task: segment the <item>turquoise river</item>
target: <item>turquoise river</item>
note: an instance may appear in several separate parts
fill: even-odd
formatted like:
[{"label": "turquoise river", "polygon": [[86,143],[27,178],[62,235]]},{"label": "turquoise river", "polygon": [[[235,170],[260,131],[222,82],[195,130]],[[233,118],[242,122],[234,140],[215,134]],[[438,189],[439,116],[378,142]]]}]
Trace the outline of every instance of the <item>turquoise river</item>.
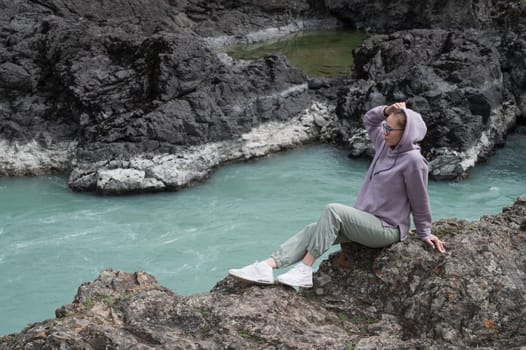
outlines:
[{"label": "turquoise river", "polygon": [[[315,221],[324,205],[330,202],[353,203],[369,162],[363,159],[349,159],[346,151],[326,145],[312,145],[270,156],[256,161],[228,165],[218,169],[206,183],[177,192],[117,197],[105,197],[70,191],[65,177],[12,178],[0,180],[0,335],[19,331],[32,322],[53,318],[55,309],[72,301],[79,284],[96,279],[100,271],[106,268],[131,272],[142,270],[154,275],[160,283],[182,295],[205,292],[226,276],[228,268],[241,266],[265,257],[282,241],[308,223]],[[489,161],[476,167],[467,180],[460,182],[431,182],[429,187],[434,219],[454,217],[475,221],[485,214],[498,213],[518,196],[526,196],[526,135],[511,135],[505,148],[499,149]]]}]

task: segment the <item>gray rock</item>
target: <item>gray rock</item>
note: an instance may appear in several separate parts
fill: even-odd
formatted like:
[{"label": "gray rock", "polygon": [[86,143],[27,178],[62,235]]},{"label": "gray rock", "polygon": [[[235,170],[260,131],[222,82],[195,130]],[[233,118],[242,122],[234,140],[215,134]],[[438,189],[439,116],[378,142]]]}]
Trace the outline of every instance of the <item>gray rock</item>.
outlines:
[{"label": "gray rock", "polygon": [[152,192],[164,190],[166,186],[164,183],[155,178],[147,177],[145,171],[133,169],[113,169],[109,170],[101,170],[97,171],[96,179],[97,183],[96,182],[97,191],[107,194],[118,194],[136,192]]},{"label": "gray rock", "polygon": [[[46,152],[48,144],[58,144],[65,141],[77,143],[76,159],[65,172],[73,171],[72,178],[87,178],[83,170],[74,167],[92,164],[131,159],[142,154],[172,154],[181,145],[196,145],[236,138],[262,123],[274,120],[286,121],[307,109],[311,104],[306,88],[296,90],[296,86],[306,86],[306,75],[289,65],[283,57],[273,56],[246,65],[222,62],[203,37],[196,35],[197,22],[204,22],[196,13],[207,13],[216,6],[196,1],[180,3],[158,0],[154,2],[131,0],[115,2],[103,1],[96,6],[78,1],[66,2],[57,0],[42,4],[25,1],[3,4],[0,19],[1,34],[0,39],[0,140],[25,146],[35,142]],[[27,167],[19,169],[8,168],[2,172],[12,175],[42,171]],[[286,11],[287,5],[263,4],[275,11]],[[94,190],[93,184],[80,184],[74,190]],[[279,23],[268,13],[262,23]],[[24,161],[13,159],[10,163],[24,166]],[[246,3],[247,8],[259,6]],[[310,7],[304,4],[302,12]]]},{"label": "gray rock", "polygon": [[351,23],[357,28],[377,32],[392,32],[400,30],[418,28],[446,28],[450,29],[471,28],[481,29],[492,26],[495,15],[492,11],[494,7],[506,6],[506,1],[501,2],[493,1],[481,3],[473,0],[462,2],[452,2],[444,3],[438,0],[434,0],[423,2],[399,1],[395,3],[380,1],[366,2],[354,0],[332,0],[326,3],[328,10],[343,21]]},{"label": "gray rock", "polygon": [[[526,263],[523,252],[525,248],[526,199],[518,198],[514,205],[503,209],[502,214],[483,216],[480,221],[470,222],[452,219],[441,220],[433,224],[433,232],[446,242],[447,254],[441,255],[423,248],[423,244],[414,238],[382,250],[374,250],[354,245],[346,248],[349,270],[345,271],[338,267],[338,260],[335,256],[326,264],[320,265],[319,275],[332,275],[331,284],[324,284],[325,296],[320,297],[338,312],[369,321],[372,325],[390,323],[394,329],[403,328],[394,336],[400,343],[399,348],[442,346],[465,348],[515,348],[524,343],[526,335],[521,329],[525,329],[526,277]],[[367,339],[365,344],[376,344],[374,339]]]},{"label": "gray rock", "polygon": [[77,144],[76,142],[62,142],[55,144],[41,145],[34,141],[26,144],[10,143],[4,141],[0,141],[0,176],[21,176],[36,175],[59,174],[67,173],[71,170]]},{"label": "gray rock", "polygon": [[96,191],[103,194],[121,194],[129,192],[153,192],[166,189],[177,190],[202,181],[207,178],[216,167],[224,163],[237,160],[246,160],[264,156],[270,153],[292,148],[302,144],[323,138],[325,134],[329,133],[328,128],[336,119],[333,109],[323,103],[314,103],[311,107],[296,117],[287,122],[267,122],[233,140],[222,141],[193,146],[180,146],[165,153],[143,153],[125,160],[117,160],[106,162],[81,162],[77,160],[74,168],[70,175],[69,182],[70,187],[79,191],[86,190]]}]

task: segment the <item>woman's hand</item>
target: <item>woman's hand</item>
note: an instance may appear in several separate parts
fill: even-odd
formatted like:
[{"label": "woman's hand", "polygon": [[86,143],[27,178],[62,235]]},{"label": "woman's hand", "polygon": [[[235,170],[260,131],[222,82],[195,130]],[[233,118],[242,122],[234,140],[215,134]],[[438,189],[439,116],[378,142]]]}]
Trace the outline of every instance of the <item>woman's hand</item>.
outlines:
[{"label": "woman's hand", "polygon": [[390,115],[394,111],[406,108],[406,106],[405,102],[397,102],[387,106],[384,110],[384,114],[386,117]]},{"label": "woman's hand", "polygon": [[444,242],[443,242],[437,237],[433,235],[432,236],[424,240],[424,241],[429,247],[433,249],[437,248],[440,253],[445,253]]}]

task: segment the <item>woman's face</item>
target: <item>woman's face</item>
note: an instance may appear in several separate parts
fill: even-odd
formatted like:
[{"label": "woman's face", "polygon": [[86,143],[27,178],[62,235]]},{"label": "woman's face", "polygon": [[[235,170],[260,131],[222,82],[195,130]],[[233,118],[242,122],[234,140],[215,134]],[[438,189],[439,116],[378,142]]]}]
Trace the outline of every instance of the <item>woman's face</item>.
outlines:
[{"label": "woman's face", "polygon": [[391,147],[395,147],[400,141],[402,137],[403,133],[401,118],[398,114],[390,114],[384,123],[384,139],[387,145]]}]

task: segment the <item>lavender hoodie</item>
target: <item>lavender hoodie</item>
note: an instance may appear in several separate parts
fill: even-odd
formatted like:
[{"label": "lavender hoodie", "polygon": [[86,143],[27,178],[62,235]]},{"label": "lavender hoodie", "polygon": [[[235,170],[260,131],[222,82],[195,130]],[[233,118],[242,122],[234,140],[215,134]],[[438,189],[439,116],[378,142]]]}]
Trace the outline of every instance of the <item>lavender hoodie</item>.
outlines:
[{"label": "lavender hoodie", "polygon": [[398,227],[400,231],[400,240],[405,240],[410,227],[410,213],[412,213],[417,232],[422,240],[431,236],[431,226],[432,220],[427,190],[428,174],[428,163],[420,152],[420,147],[416,144],[423,139],[427,131],[426,126],[420,114],[410,109],[403,110],[406,116],[406,126],[399,144],[393,149],[384,143],[382,124],[386,118],[383,112],[386,106],[378,106],[367,112],[364,117],[364,124],[376,151],[375,156],[369,169],[354,206],[358,209],[372,214],[381,219],[385,226]]}]

